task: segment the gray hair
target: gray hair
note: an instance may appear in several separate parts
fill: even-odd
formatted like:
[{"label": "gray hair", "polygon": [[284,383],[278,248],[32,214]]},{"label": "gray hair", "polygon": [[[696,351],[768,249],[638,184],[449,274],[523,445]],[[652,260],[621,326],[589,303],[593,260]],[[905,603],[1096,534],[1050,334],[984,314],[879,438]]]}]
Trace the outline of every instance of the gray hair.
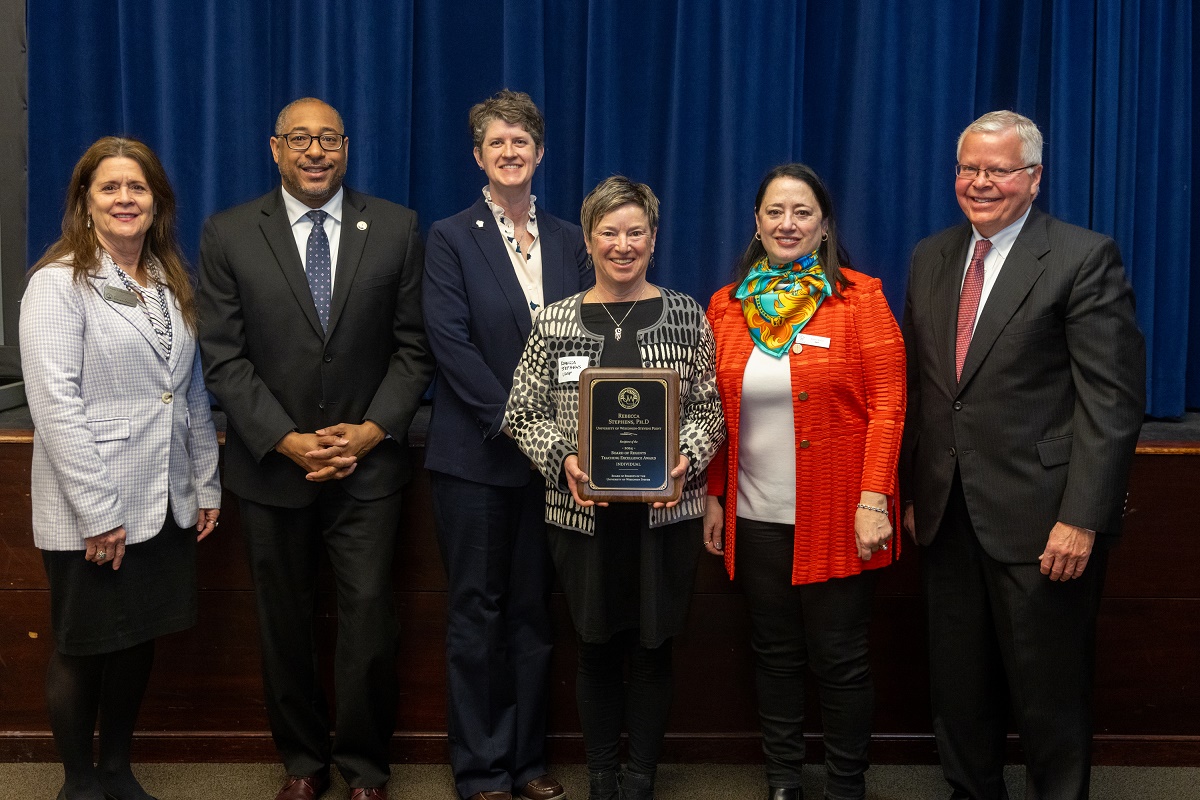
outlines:
[{"label": "gray hair", "polygon": [[956,150],[956,157],[960,153],[965,137],[970,133],[1001,133],[1015,128],[1021,143],[1022,157],[1026,165],[1037,165],[1042,163],[1043,137],[1036,124],[1030,119],[1013,111],[1001,110],[986,113],[967,126],[959,137]]},{"label": "gray hair", "polygon": [[336,119],[341,132],[344,133],[345,129],[344,123],[340,114],[337,110],[323,100],[313,97],[304,97],[292,101],[283,107],[277,116],[274,129],[275,135],[282,135],[286,133],[285,126],[289,113],[296,107],[303,104],[314,103],[326,106],[332,111]]}]

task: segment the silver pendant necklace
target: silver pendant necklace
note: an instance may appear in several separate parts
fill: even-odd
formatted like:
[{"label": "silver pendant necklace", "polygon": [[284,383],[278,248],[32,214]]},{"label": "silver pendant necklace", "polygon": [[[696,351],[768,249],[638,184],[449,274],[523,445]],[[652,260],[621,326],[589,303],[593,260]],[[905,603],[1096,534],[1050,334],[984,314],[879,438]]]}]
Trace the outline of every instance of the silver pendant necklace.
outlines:
[{"label": "silver pendant necklace", "polygon": [[622,326],[638,302],[640,302],[640,295],[632,304],[620,321],[619,323],[608,309],[606,305],[603,301],[599,301],[602,307],[613,322],[615,326],[614,337],[616,341],[620,341],[622,337],[623,331]]}]

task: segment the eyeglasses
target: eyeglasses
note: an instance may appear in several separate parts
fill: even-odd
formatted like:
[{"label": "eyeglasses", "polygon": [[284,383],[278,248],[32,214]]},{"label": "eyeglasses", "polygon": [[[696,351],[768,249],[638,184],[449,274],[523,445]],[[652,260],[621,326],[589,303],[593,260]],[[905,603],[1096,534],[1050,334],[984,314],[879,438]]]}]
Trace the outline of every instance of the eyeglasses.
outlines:
[{"label": "eyeglasses", "polygon": [[994,167],[990,168],[982,168],[974,165],[956,164],[955,173],[958,178],[974,181],[981,172],[986,179],[996,183],[1008,181],[1018,173],[1038,165],[1032,164],[1010,169]]},{"label": "eyeglasses", "polygon": [[290,149],[301,151],[309,149],[312,141],[316,138],[321,149],[327,151],[337,151],[341,149],[346,138],[344,134],[326,133],[315,137],[304,133],[291,133],[287,134],[277,134],[272,138],[283,138]]}]

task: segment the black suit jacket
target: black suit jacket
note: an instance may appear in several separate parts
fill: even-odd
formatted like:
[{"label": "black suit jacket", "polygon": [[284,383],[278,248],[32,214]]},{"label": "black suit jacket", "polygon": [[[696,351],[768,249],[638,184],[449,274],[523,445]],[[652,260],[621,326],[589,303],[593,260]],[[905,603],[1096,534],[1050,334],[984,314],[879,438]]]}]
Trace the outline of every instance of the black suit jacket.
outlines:
[{"label": "black suit jacket", "polygon": [[391,435],[370,452],[341,484],[354,498],[381,498],[403,486],[411,474],[406,442],[408,429],[433,370],[422,323],[419,298],[424,255],[413,210],[345,188],[339,250],[327,333],[322,331],[287,215],[280,188],[258,199],[212,216],[205,225],[200,247],[200,342],[207,386],[228,416],[224,483],[235,494],[259,503],[298,508],[313,501],[321,485],[306,481],[303,470],[273,448],[289,431],[309,432],[339,422],[358,424],[370,418]]},{"label": "black suit jacket", "polygon": [[[466,211],[435,223],[430,230],[423,288],[426,324],[437,365],[433,410],[427,437],[426,468],[478,482],[498,486],[522,486],[531,479],[530,461],[501,429],[515,369],[532,327],[529,308],[491,210],[482,197]],[[538,210],[537,219],[542,263],[544,304],[548,304],[577,293],[595,282],[579,227]]]},{"label": "black suit jacket", "polygon": [[1135,322],[1132,290],[1126,280],[1118,248],[1110,238],[1054,219],[1033,207],[1016,240],[978,320],[959,382],[955,377],[955,347],[958,298],[972,230],[967,222],[920,241],[912,257],[903,327],[908,356],[909,396],[902,460],[902,492],[914,502],[918,540],[925,545],[933,540],[942,521],[956,465],[960,472],[967,507],[982,546],[994,558],[1007,563],[1036,562],[1057,520],[1098,531],[1100,545],[1110,544],[1119,532],[1130,465],[1145,410],[1145,344]]}]

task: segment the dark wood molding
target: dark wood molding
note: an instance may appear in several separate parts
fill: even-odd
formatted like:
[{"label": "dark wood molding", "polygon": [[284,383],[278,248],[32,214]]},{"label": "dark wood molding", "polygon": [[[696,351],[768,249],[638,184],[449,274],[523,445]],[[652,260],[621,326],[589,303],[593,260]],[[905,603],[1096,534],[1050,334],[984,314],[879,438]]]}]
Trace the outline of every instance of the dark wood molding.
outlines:
[{"label": "dark wood molding", "polygon": [[[1130,485],[1125,534],[1112,555],[1098,627],[1095,764],[1200,767],[1200,574],[1181,548],[1192,544],[1195,521],[1186,501],[1200,486],[1200,446],[1153,445],[1139,448]],[[144,761],[276,761],[262,702],[254,600],[235,498],[226,495],[220,532],[199,547],[200,621],[193,629],[162,638],[139,724],[134,757]],[[720,560],[705,556],[698,569],[688,629],[676,642],[676,692],[664,759],[681,762],[761,762],[746,608],[739,587],[726,578]],[[32,544],[28,488],[31,444],[0,433],[0,714],[0,761],[56,761],[44,708],[44,674],[51,647],[48,600],[40,553]],[[402,693],[391,754],[396,762],[445,763],[445,579],[433,532],[427,473],[419,472],[405,493],[394,579],[401,638],[396,670]],[[882,573],[874,603],[871,658],[877,699],[872,758],[876,763],[937,763],[929,714],[923,607],[919,578],[920,550],[905,543],[902,560]],[[552,669],[549,749],[552,760],[573,763],[584,758],[574,696],[575,640],[563,598],[555,594],[553,608],[557,642]],[[336,604],[327,574],[318,597],[317,634],[324,668],[329,666],[336,625]],[[810,688],[811,755],[820,760],[819,704]],[[1014,736],[1009,757],[1018,762],[1021,754]]]}]

